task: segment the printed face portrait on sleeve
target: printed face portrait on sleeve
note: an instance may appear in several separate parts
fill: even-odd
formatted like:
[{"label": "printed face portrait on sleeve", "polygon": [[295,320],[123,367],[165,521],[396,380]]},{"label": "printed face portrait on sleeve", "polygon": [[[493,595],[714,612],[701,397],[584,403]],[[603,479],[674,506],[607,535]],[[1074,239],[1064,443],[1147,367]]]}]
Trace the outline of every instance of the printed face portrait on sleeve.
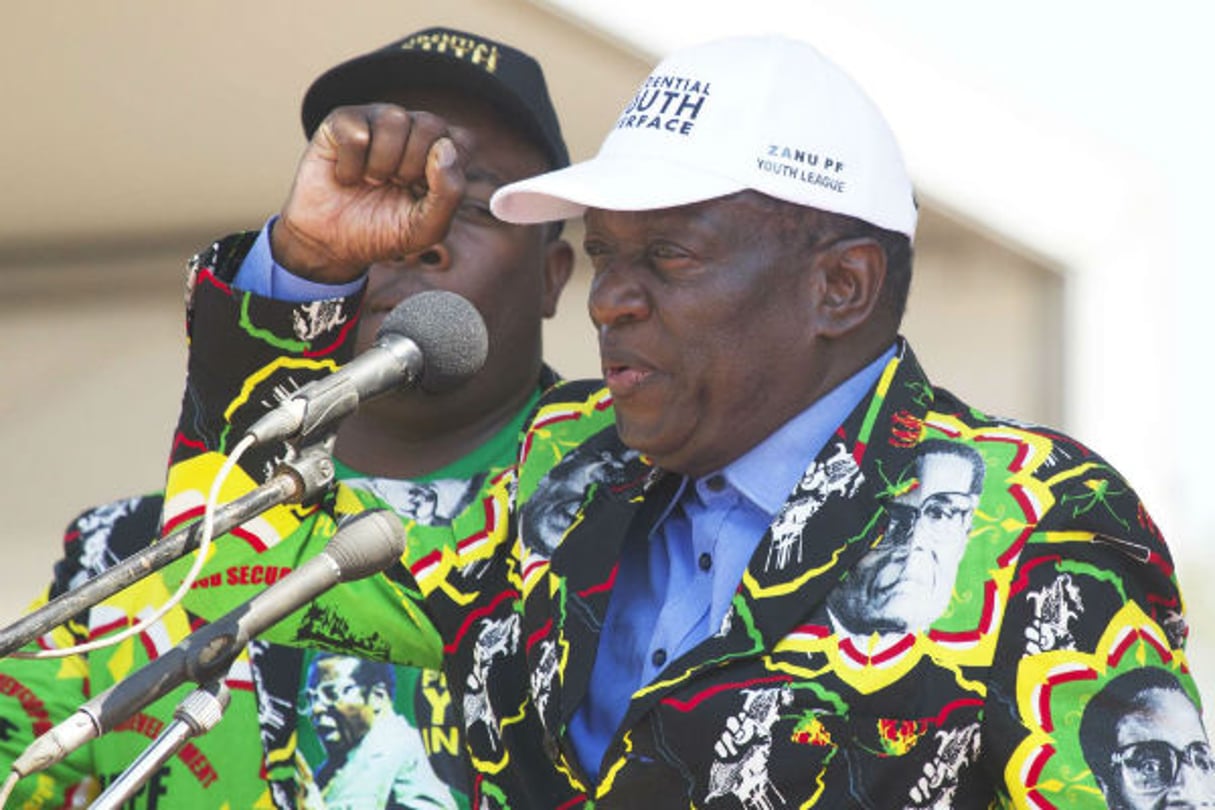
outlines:
[{"label": "printed face portrait on sleeve", "polygon": [[1086,705],[1079,734],[1083,754],[1110,808],[1130,810],[1215,807],[1215,761],[1198,709],[1172,673],[1159,669],[1139,669],[1115,677]]},{"label": "printed face portrait on sleeve", "polygon": [[[362,662],[358,659],[333,656],[320,656],[314,663],[308,677],[307,706],[318,737],[331,757],[345,757],[367,734],[379,715],[392,709],[392,673],[387,665]],[[372,671],[378,668],[388,674],[378,678],[372,678]]]}]

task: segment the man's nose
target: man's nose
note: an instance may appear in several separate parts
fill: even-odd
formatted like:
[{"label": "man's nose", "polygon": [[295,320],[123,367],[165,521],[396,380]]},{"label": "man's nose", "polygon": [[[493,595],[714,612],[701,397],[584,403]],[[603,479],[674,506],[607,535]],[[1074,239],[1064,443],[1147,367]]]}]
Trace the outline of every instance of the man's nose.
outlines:
[{"label": "man's nose", "polygon": [[651,313],[652,301],[648,292],[638,278],[638,272],[623,261],[597,270],[591,284],[588,300],[588,311],[593,322],[599,327],[619,326],[627,323],[646,319]]},{"label": "man's nose", "polygon": [[398,283],[408,295],[418,292],[417,279],[411,277],[414,272],[444,272],[452,268],[453,256],[445,244],[441,243],[422,250],[400,256],[393,259],[377,262],[369,269],[369,288],[375,296],[388,295],[398,297],[393,290]]}]

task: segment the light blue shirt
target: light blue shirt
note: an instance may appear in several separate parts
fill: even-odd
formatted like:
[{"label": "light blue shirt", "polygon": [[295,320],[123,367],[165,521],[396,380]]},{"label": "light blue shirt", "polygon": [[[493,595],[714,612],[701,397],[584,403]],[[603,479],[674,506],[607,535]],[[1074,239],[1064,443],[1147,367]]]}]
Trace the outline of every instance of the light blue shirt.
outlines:
[{"label": "light blue shirt", "polygon": [[277,217],[273,217],[266,224],[238,270],[233,281],[235,288],[269,298],[293,303],[313,301],[348,296],[358,291],[365,282],[365,276],[345,284],[333,285],[314,282],[295,275],[274,261],[270,247],[269,231]]},{"label": "light blue shirt", "polygon": [[586,698],[572,716],[569,733],[579,759],[588,773],[597,774],[605,752],[622,721],[635,691],[655,680],[669,664],[715,633],[723,622],[750,558],[787,498],[835,430],[871,390],[896,349],[892,348],[719,472],[693,480],[686,479],[645,543],[626,542],[615,586],[610,601]]}]

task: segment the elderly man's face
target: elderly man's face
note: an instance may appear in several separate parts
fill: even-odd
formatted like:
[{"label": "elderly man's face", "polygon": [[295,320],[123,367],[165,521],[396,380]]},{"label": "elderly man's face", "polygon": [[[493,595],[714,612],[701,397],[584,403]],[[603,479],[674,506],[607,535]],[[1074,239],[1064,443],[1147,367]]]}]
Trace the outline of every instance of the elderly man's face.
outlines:
[{"label": "elderly man's face", "polygon": [[364,689],[354,680],[354,673],[359,664],[357,660],[348,658],[322,658],[317,661],[309,679],[309,708],[313,725],[318,737],[331,755],[352,749],[365,736],[374,720],[374,710],[368,703]]},{"label": "elderly man's face", "polygon": [[614,399],[618,429],[625,444],[652,457],[662,468],[702,476],[736,459],[813,401],[820,392],[824,372],[812,322],[815,297],[820,294],[807,271],[807,240],[778,240],[770,223],[773,213],[755,194],[747,192],[702,203],[657,211],[631,212],[593,210],[587,211],[585,249],[595,268],[588,308],[598,331],[603,374]]},{"label": "elderly man's face", "polygon": [[436,491],[430,487],[423,485],[407,488],[403,501],[402,510],[424,525],[429,524],[437,511],[438,495]]},{"label": "elderly man's face", "polygon": [[977,497],[970,492],[976,471],[970,459],[946,453],[929,453],[919,460],[919,487],[890,504],[891,519],[885,539],[859,561],[847,580],[830,596],[829,606],[846,627],[854,633],[910,631],[924,629],[938,618],[948,606],[961,557],[965,550]]},{"label": "elderly man's face", "polygon": [[1116,728],[1115,751],[1107,783],[1102,785],[1110,808],[1138,809],[1215,807],[1215,765],[1199,715],[1193,703],[1178,690],[1154,689],[1144,695],[1144,709],[1127,715],[1120,720]]}]

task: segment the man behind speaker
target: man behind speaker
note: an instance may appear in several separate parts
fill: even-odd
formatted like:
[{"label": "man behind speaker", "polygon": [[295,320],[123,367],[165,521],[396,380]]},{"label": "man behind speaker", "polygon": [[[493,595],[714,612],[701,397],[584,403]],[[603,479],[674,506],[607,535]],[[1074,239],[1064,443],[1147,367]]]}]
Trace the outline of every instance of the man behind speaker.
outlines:
[{"label": "man behind speaker", "polygon": [[[386,314],[404,298],[427,289],[453,290],[474,302],[484,319],[493,345],[485,366],[466,386],[438,395],[391,394],[364,404],[337,430],[335,455],[341,484],[330,501],[392,508],[414,526],[450,528],[455,521],[474,535],[487,521],[472,495],[513,461],[517,434],[525,414],[556,376],[541,360],[541,320],[552,315],[572,267],[572,252],[557,226],[509,226],[489,215],[488,198],[501,183],[568,164],[568,155],[540,67],[530,56],[484,36],[432,27],[336,66],[311,84],[301,108],[305,132],[310,138],[326,115],[345,104],[383,113],[385,101],[436,112],[463,128],[467,156],[480,173],[471,177],[449,233],[419,251],[370,264],[359,319],[307,302],[312,292],[275,286],[267,232],[237,235],[213,247],[215,254],[250,253],[242,276],[201,282],[247,313],[250,323],[287,322],[300,343],[314,342],[319,360],[290,378],[289,386],[323,372],[328,338],[353,331],[356,352],[367,348]],[[350,802],[329,792],[337,781],[313,778],[330,756],[323,734],[312,725],[314,705],[302,710],[316,654],[254,642],[229,679],[234,698],[222,724],[171,760],[135,800],[140,807],[296,806]],[[459,713],[439,672],[404,666],[395,669],[395,695],[378,686],[377,699],[396,722],[390,774],[343,772],[342,785],[394,783],[383,803],[363,806],[467,806],[468,773],[460,739]],[[125,646],[66,660],[0,661],[0,766],[7,764],[37,735],[129,671]],[[65,555],[43,600],[53,598],[141,548],[157,533],[163,497],[150,494],[91,509],[75,520],[65,536]],[[80,750],[49,772],[19,781],[14,800],[57,806],[85,801],[124,769],[158,732],[181,695],[174,693],[99,742]],[[64,647],[87,638],[147,607],[117,599],[77,617],[77,622],[40,640],[41,645]],[[242,583],[271,583],[288,568],[267,563],[232,568],[199,584],[220,589]],[[375,644],[343,633],[342,616],[321,615],[317,623],[330,629],[327,641],[349,651],[343,667],[380,652]],[[428,777],[413,788],[392,781],[411,769]],[[156,630],[138,639],[149,653],[160,650]],[[248,541],[273,543],[253,529]]]}]

